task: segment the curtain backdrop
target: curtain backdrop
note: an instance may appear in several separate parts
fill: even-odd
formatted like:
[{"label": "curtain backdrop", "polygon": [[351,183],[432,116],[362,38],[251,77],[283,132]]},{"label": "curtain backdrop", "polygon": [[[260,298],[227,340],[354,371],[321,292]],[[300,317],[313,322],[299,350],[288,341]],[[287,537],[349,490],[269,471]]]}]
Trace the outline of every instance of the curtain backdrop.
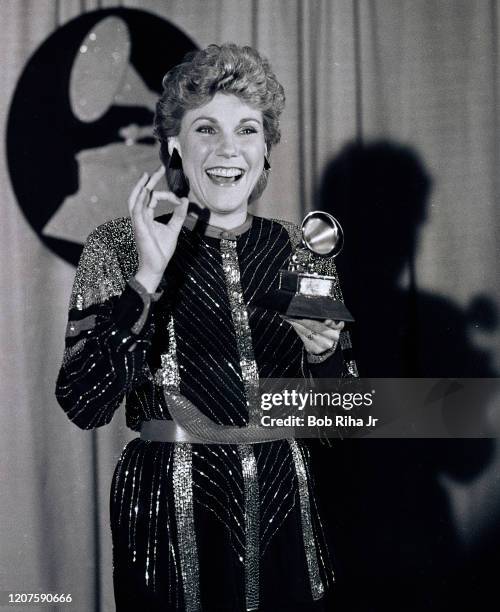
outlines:
[{"label": "curtain backdrop", "polygon": [[[489,374],[500,369],[500,335],[495,319],[500,287],[499,258],[500,209],[498,200],[499,134],[499,6],[495,0],[134,0],[120,2],[89,0],[1,0],[0,122],[4,143],[13,94],[23,71],[38,47],[59,28],[86,12],[112,7],[138,8],[163,18],[185,33],[198,46],[228,41],[252,45],[269,58],[286,91],[287,103],[282,122],[282,141],[272,153],[272,179],[262,199],[255,207],[258,214],[297,221],[311,208],[329,202],[324,179],[346,144],[383,142],[413,151],[432,183],[411,265],[418,290],[436,294],[465,310],[479,294],[488,306],[470,331],[469,341],[490,356]],[[111,545],[108,517],[109,485],[116,460],[130,433],[125,427],[123,411],[116,414],[111,425],[97,432],[82,432],[68,421],[54,399],[54,384],[61,359],[69,293],[75,269],[42,241],[21,210],[5,155],[0,162],[0,181],[3,197],[0,229],[2,305],[0,318],[2,366],[1,493],[2,497],[0,591],[71,592],[74,603],[64,610],[113,611]],[[464,547],[470,546],[499,518],[500,486],[496,444],[491,461],[475,479],[459,485],[451,478],[441,480],[454,512],[454,526]],[[40,118],[36,105],[25,115],[27,142],[18,143],[22,149],[33,145],[29,137]],[[41,160],[51,148],[51,139],[37,143]],[[31,205],[34,211],[47,205],[42,191]],[[389,322],[380,320],[380,339]],[[23,171],[23,155],[13,162]]]}]

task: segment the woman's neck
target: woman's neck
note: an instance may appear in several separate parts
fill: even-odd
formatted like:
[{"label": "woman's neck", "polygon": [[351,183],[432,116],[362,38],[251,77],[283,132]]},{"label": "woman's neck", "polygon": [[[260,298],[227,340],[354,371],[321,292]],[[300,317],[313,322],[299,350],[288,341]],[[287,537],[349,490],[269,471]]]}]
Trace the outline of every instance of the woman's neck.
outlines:
[{"label": "woman's neck", "polygon": [[211,211],[210,214],[209,224],[216,227],[227,230],[230,230],[240,226],[244,223],[248,216],[248,212],[246,208],[241,211],[236,211],[232,213],[225,214]]},{"label": "woman's neck", "polygon": [[[210,218],[208,223],[212,226],[226,230],[230,230],[238,227],[245,223],[248,216],[248,206],[246,205],[233,211],[227,212],[221,212],[210,210]],[[190,201],[197,203],[195,199],[188,196]]]}]

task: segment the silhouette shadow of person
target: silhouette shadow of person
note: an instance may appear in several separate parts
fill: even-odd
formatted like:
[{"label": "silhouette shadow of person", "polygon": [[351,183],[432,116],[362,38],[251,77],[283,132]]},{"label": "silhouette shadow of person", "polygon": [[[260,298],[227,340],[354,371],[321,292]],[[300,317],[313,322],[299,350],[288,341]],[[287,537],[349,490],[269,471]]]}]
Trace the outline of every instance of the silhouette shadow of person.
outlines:
[{"label": "silhouette shadow of person", "polygon": [[[419,233],[427,216],[432,180],[415,150],[386,140],[368,144],[350,143],[326,166],[317,207],[334,215],[343,226],[346,238],[344,251],[337,261],[346,303],[356,320],[351,330],[355,355],[361,377],[386,378],[495,377],[489,354],[473,344],[471,333],[479,327],[487,332],[496,326],[496,309],[488,296],[476,295],[464,309],[447,297],[418,288],[415,264]],[[459,610],[468,592],[463,579],[472,569],[455,530],[449,497],[441,479],[447,476],[456,482],[469,483],[490,463],[493,447],[491,439],[364,439],[334,441],[331,448],[316,448],[318,487],[330,520],[330,534],[337,564],[337,600],[331,609],[365,611]]]}]

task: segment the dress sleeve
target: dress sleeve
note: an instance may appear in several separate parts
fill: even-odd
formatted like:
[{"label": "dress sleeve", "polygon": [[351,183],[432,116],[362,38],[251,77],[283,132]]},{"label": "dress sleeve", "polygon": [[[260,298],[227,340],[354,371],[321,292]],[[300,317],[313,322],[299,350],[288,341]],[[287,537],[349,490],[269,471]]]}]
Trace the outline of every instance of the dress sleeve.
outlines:
[{"label": "dress sleeve", "polygon": [[[107,424],[127,393],[144,378],[144,367],[152,333],[152,302],[158,298],[158,294],[151,295],[132,277],[126,281],[126,267],[119,260],[111,236],[100,227],[91,234],[84,248],[77,270],[71,296],[63,362],[56,382],[56,398],[70,420],[83,429],[91,429]],[[125,244],[132,257],[136,255],[132,244]]]},{"label": "dress sleeve", "polygon": [[[347,329],[343,329],[340,334],[339,340],[333,348],[321,355],[317,355],[307,354],[307,359],[309,370],[314,378],[358,378],[357,364],[354,358],[350,331]],[[344,301],[340,285],[340,280],[333,259],[324,259],[320,264],[318,273],[335,277],[335,298],[343,302]]]},{"label": "dress sleeve", "polygon": [[[326,354],[324,359],[320,358],[316,360],[314,356],[308,356],[309,366],[314,376],[322,378],[358,377],[358,371],[356,362],[354,357],[350,331],[347,329],[341,330],[339,341],[331,354]],[[334,278],[334,298],[344,303],[340,280],[335,264],[334,258],[326,258],[315,258],[315,264],[314,268],[317,273],[326,275]]]}]

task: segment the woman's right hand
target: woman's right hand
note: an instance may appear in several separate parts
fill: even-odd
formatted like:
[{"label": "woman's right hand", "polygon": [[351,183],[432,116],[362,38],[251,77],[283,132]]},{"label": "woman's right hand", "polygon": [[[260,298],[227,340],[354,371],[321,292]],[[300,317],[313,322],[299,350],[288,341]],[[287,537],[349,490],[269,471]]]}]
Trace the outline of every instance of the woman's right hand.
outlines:
[{"label": "woman's right hand", "polygon": [[[139,266],[135,277],[149,293],[154,293],[175,250],[179,234],[187,214],[188,198],[179,198],[169,191],[152,191],[166,171],[163,166],[149,177],[147,173],[143,175],[134,188],[130,196],[128,204],[139,256]],[[167,225],[154,220],[154,210],[159,200],[166,200],[174,205],[173,214]]]}]

